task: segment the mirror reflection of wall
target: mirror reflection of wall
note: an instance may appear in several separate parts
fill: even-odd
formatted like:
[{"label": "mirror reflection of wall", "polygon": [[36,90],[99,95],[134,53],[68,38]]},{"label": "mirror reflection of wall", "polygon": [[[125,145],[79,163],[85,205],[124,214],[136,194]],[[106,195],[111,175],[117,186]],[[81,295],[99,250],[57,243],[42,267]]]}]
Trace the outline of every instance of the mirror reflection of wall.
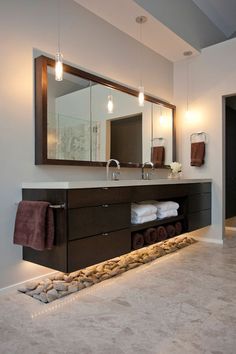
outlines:
[{"label": "mirror reflection of wall", "polygon": [[[48,66],[48,103],[47,107],[48,141],[48,159],[104,162],[111,158],[115,158],[124,163],[131,163],[140,164],[153,159],[153,148],[162,143],[165,150],[165,164],[172,162],[172,128],[173,118],[171,109],[146,101],[144,107],[139,107],[137,97],[82,78],[65,72],[63,82],[55,82],[53,68]],[[112,100],[113,105],[112,109],[108,110],[108,99]]]},{"label": "mirror reflection of wall", "polygon": [[[173,114],[172,109],[165,107],[161,105],[153,104],[152,127],[153,130],[152,135],[152,162],[157,166],[161,166],[164,164],[170,164],[173,160],[172,156],[173,152],[173,143],[172,139],[173,129]],[[163,161],[162,159],[163,156]]]},{"label": "mirror reflection of wall", "polygon": [[84,79],[67,73],[64,74],[64,80],[60,82],[55,81],[53,68],[48,67],[48,150],[48,158],[56,159],[89,161],[91,156],[90,151],[91,138],[90,129],[90,99],[87,93],[91,85],[90,81]]}]

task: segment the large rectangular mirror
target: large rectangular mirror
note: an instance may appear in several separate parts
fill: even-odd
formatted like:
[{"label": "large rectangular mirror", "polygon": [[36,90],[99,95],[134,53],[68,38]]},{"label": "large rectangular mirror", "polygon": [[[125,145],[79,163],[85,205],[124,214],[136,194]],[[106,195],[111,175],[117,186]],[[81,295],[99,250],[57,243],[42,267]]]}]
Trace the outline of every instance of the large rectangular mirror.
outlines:
[{"label": "large rectangular mirror", "polygon": [[145,95],[145,102],[143,107],[139,107],[137,98],[138,92],[121,85],[80,70],[71,66],[64,64],[64,77],[62,82],[55,81],[54,74],[54,60],[41,56],[35,59],[36,87],[36,164],[44,164],[105,165],[106,161],[111,158],[119,160],[122,166],[139,167],[146,161],[152,161],[156,167],[164,167],[175,160],[175,136],[174,119],[175,107],[169,103],[163,102],[153,97]]}]

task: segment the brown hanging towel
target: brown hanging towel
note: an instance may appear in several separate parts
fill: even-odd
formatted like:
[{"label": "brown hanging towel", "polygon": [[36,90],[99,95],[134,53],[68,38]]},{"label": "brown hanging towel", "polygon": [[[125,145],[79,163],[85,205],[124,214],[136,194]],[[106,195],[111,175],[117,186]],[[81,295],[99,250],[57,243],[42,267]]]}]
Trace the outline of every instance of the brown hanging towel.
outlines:
[{"label": "brown hanging towel", "polygon": [[156,167],[160,167],[164,165],[165,157],[165,150],[164,146],[154,146],[156,147],[152,147],[151,152],[151,160]]},{"label": "brown hanging towel", "polygon": [[32,248],[41,251],[46,249],[50,249],[53,247],[54,233],[54,228],[53,211],[49,206],[49,202],[39,201],[21,201],[18,206],[15,223],[14,238],[14,244],[16,244]]},{"label": "brown hanging towel", "polygon": [[205,152],[205,142],[197,142],[195,143],[191,143],[191,166],[195,166],[199,167],[203,165],[204,164]]}]

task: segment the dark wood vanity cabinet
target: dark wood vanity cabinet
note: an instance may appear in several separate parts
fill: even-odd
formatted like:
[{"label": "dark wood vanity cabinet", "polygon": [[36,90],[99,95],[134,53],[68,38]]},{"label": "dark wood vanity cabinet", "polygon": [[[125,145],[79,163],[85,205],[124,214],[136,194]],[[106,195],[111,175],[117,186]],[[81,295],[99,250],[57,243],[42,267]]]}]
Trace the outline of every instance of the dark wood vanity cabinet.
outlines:
[{"label": "dark wood vanity cabinet", "polygon": [[23,259],[42,265],[65,272],[69,272],[130,252],[131,248],[130,223],[131,217],[131,191],[130,187],[104,188],[81,189],[61,190],[23,189],[23,200],[42,200],[50,202],[52,204],[64,204],[66,208],[54,210],[55,224],[55,244],[52,250],[37,251],[27,247],[23,247]]},{"label": "dark wood vanity cabinet", "polygon": [[[180,220],[184,221],[186,231],[192,231],[211,224],[211,183],[188,183],[184,184],[149,185],[141,186],[98,188],[72,189],[23,189],[23,200],[41,200],[48,201],[52,204],[63,204],[64,209],[54,209],[55,227],[55,237],[53,250],[37,251],[27,247],[23,247],[23,259],[29,261],[67,273],[127,253],[131,251],[131,232],[141,230],[147,227],[163,224],[173,221]],[[176,200],[180,205],[178,217],[154,221],[150,224],[131,225],[131,203],[149,199],[162,200]]]},{"label": "dark wood vanity cabinet", "polygon": [[130,188],[103,188],[72,190],[68,191],[68,212],[67,226],[68,254],[67,271],[70,272],[83,267],[93,264],[130,252],[131,248],[130,229],[131,210],[130,205]]},{"label": "dark wood vanity cabinet", "polygon": [[190,185],[188,197],[187,202],[187,206],[188,214],[187,214],[188,232],[193,231],[201,228],[210,224],[211,222],[211,183],[198,183],[200,184]]}]

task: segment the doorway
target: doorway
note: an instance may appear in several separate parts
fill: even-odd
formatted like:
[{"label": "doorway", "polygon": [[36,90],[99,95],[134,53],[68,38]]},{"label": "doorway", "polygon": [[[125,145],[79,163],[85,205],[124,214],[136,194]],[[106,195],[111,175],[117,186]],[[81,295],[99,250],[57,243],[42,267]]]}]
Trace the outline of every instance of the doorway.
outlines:
[{"label": "doorway", "polygon": [[117,119],[111,120],[110,124],[111,138],[111,142],[110,144],[111,148],[110,154],[110,158],[114,158],[125,163],[142,163],[142,114],[133,115],[133,116]]},{"label": "doorway", "polygon": [[231,245],[236,245],[236,95],[232,95],[230,96],[226,96],[223,98],[224,116],[224,145],[225,161],[224,172],[225,180],[224,178],[225,212],[225,222],[224,243]]}]

